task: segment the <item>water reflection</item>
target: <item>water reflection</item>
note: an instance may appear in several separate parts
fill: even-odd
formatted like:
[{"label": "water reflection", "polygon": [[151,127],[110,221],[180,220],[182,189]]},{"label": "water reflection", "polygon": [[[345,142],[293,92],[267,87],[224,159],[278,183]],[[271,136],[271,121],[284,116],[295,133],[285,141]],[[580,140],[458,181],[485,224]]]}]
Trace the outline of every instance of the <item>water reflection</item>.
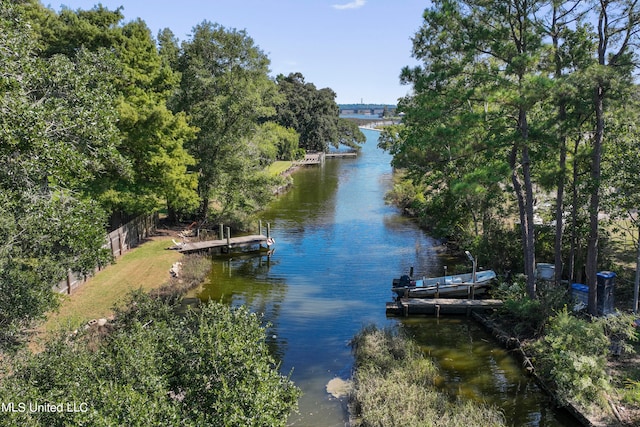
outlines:
[{"label": "water reflection", "polygon": [[487,341],[481,330],[468,321],[433,321],[426,319],[386,319],[384,304],[392,298],[390,287],[392,279],[414,267],[417,274],[433,276],[443,273],[443,261],[437,242],[419,229],[413,221],[400,215],[396,209],[384,204],[384,195],[391,185],[391,172],[388,155],[376,149],[377,132],[367,131],[368,141],[358,159],[327,159],[323,166],[303,169],[294,175],[294,184],[290,191],[280,196],[265,212],[261,219],[270,223],[276,243],[272,256],[235,257],[213,260],[213,271],[206,287],[198,291],[198,298],[222,301],[230,305],[246,304],[253,310],[264,314],[265,321],[270,323],[269,344],[282,363],[281,370],[291,376],[304,393],[300,401],[300,412],[288,419],[289,425],[312,426],[344,426],[346,419],[345,402],[328,396],[324,388],[333,377],[349,378],[353,362],[348,341],[365,325],[373,323],[381,327],[399,324],[408,329],[445,368],[443,382],[451,391],[472,397],[499,403],[509,418],[527,424],[529,419],[538,419],[536,426],[564,425],[549,422],[555,415],[546,415],[540,392],[522,376],[516,363],[494,343]]}]

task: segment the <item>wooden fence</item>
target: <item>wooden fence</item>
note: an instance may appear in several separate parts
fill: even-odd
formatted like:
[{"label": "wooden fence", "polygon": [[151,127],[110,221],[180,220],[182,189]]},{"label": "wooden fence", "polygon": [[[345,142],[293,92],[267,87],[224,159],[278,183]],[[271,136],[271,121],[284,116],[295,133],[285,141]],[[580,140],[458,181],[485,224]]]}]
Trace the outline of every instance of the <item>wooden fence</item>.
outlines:
[{"label": "wooden fence", "polygon": [[[114,258],[118,258],[132,248],[136,246],[155,232],[158,222],[158,213],[139,216],[128,223],[106,235],[103,247],[110,250]],[[86,282],[89,276],[76,272],[69,271],[67,277],[59,282],[53,289],[57,292],[70,294],[76,289]],[[100,267],[96,267],[96,272],[100,270]]]}]

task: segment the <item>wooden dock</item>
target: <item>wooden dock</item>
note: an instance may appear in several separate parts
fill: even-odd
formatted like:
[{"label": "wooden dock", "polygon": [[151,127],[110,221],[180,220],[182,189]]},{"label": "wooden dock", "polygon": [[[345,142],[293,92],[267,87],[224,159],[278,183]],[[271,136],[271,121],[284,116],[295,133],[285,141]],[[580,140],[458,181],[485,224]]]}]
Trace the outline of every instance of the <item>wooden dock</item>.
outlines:
[{"label": "wooden dock", "polygon": [[306,153],[304,159],[298,160],[293,162],[294,165],[309,165],[320,164],[324,162],[325,153],[321,152],[315,152],[313,153]]},{"label": "wooden dock", "polygon": [[254,245],[264,245],[266,246],[269,239],[268,237],[260,234],[261,235],[253,235],[213,240],[202,241],[189,243],[185,243],[177,250],[181,253],[188,253],[202,251],[206,251],[219,248],[224,249],[229,249]]},{"label": "wooden dock", "polygon": [[429,314],[438,316],[446,314],[459,314],[470,316],[472,312],[481,312],[493,310],[499,307],[503,304],[502,300],[490,299],[481,299],[477,300],[465,299],[441,298],[401,298],[396,301],[386,303],[386,315],[406,316],[414,314]]},{"label": "wooden dock", "polygon": [[294,165],[311,165],[322,164],[326,158],[352,157],[357,157],[358,152],[354,151],[344,152],[334,152],[330,153],[318,152],[314,152],[306,153],[304,159],[298,160],[293,162]]},{"label": "wooden dock", "polygon": [[357,157],[358,152],[354,151],[350,151],[348,152],[338,152],[326,153],[325,156],[327,158],[348,157]]}]

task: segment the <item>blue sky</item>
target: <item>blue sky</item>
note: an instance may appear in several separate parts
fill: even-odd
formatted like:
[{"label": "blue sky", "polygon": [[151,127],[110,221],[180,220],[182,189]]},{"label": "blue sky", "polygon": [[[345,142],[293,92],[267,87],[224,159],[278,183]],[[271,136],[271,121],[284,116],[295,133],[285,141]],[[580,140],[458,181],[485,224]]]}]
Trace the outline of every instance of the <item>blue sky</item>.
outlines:
[{"label": "blue sky", "polygon": [[[300,72],[319,88],[329,87],[337,92],[337,103],[396,103],[398,98],[406,94],[411,88],[399,84],[399,75],[403,66],[417,64],[411,56],[411,38],[422,23],[422,13],[429,3],[423,0],[174,0],[101,0],[104,6],[112,10],[123,5],[126,22],[141,17],[156,36],[159,29],[169,27],[180,40],[187,40],[193,27],[204,20],[218,23],[227,28],[245,29],[255,42],[270,58],[272,74]],[[63,4],[72,9],[90,9],[100,1],[83,0],[41,1],[58,12]]]}]

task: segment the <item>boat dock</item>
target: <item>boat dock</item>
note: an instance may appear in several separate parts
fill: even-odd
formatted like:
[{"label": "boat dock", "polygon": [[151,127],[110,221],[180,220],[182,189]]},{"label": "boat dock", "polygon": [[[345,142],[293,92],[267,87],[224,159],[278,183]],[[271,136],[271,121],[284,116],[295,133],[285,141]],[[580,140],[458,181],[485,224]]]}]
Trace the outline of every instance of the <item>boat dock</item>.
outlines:
[{"label": "boat dock", "polygon": [[414,314],[429,314],[438,316],[446,314],[459,314],[470,316],[472,312],[479,312],[490,311],[498,308],[503,304],[502,300],[492,299],[478,299],[480,300],[468,299],[438,298],[400,298],[396,301],[386,303],[386,314],[394,316],[406,316]]},{"label": "boat dock", "polygon": [[326,158],[353,157],[357,157],[358,154],[357,151],[343,151],[341,152],[332,152],[328,153],[320,152],[310,152],[306,153],[304,159],[298,160],[293,162],[294,165],[302,166],[303,165],[311,165],[322,164]]},{"label": "boat dock", "polygon": [[214,250],[219,249],[220,253],[229,253],[231,249],[253,246],[258,246],[261,250],[263,247],[268,247],[275,243],[274,239],[271,236],[270,224],[267,223],[266,232],[266,237],[263,233],[262,221],[259,221],[258,228],[258,234],[234,237],[232,239],[230,227],[226,227],[226,234],[224,224],[219,225],[218,239],[204,240],[200,240],[192,242],[187,240],[185,235],[181,235],[186,241],[180,242],[173,241],[175,245],[169,248],[175,250],[181,253],[189,253]]},{"label": "boat dock", "polygon": [[298,160],[293,162],[294,165],[310,165],[319,164],[324,163],[325,153],[321,152],[309,152],[305,154],[304,159]]},{"label": "boat dock", "polygon": [[343,152],[334,152],[326,153],[325,156],[326,158],[347,157],[357,157],[358,153],[355,151],[345,151]]},{"label": "boat dock", "polygon": [[182,244],[178,250],[181,253],[188,253],[202,251],[208,251],[214,249],[229,249],[254,245],[267,245],[269,238],[263,235],[250,235],[246,236],[236,237],[226,239],[208,240]]}]

